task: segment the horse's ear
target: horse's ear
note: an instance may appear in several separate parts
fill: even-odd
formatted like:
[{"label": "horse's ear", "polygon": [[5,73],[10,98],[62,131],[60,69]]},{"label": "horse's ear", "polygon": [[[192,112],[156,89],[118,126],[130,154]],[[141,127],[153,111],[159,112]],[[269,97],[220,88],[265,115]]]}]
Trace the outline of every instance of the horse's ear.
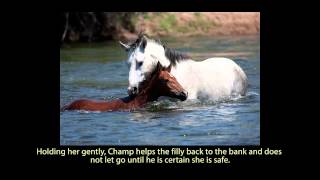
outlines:
[{"label": "horse's ear", "polygon": [[143,30],[139,32],[138,37],[141,38],[149,38],[147,34],[146,34],[144,30]]},{"label": "horse's ear", "polygon": [[156,71],[166,71],[170,72],[171,70],[171,65],[166,68],[167,67],[162,66],[160,62],[158,61],[156,68]]},{"label": "horse's ear", "polygon": [[123,47],[127,52],[130,48],[130,45],[123,43],[120,41],[119,42],[122,48]]},{"label": "horse's ear", "polygon": [[160,62],[158,62],[156,67],[156,71],[159,72],[163,69],[162,64],[161,66]]},{"label": "horse's ear", "polygon": [[170,65],[166,68],[163,69],[166,71],[171,72],[171,65]]},{"label": "horse's ear", "polygon": [[142,32],[141,30],[138,35],[138,38],[143,38],[144,34],[143,30]]}]

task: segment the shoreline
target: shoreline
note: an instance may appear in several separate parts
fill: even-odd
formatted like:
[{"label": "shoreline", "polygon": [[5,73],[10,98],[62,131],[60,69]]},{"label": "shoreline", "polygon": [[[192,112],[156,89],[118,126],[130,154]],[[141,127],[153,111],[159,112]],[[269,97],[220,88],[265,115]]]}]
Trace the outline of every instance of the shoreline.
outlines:
[{"label": "shoreline", "polygon": [[158,38],[169,37],[178,38],[198,36],[208,37],[209,36],[214,36],[218,37],[225,36],[259,35],[260,35],[260,12],[65,12],[61,14],[60,29],[61,44],[83,42],[87,43],[94,42],[103,42],[113,40],[130,41],[136,39],[139,33],[144,33],[148,35],[152,38]]},{"label": "shoreline", "polygon": [[254,35],[260,35],[260,12],[175,12],[157,13],[153,13],[149,12],[149,13],[138,15],[135,20],[135,28],[138,33],[131,33],[125,30],[121,30],[122,33],[119,35],[120,39],[129,40],[136,39],[139,32],[143,32],[150,36],[157,37],[174,37],[178,38],[183,37],[204,36],[202,37],[211,36],[231,36]]}]

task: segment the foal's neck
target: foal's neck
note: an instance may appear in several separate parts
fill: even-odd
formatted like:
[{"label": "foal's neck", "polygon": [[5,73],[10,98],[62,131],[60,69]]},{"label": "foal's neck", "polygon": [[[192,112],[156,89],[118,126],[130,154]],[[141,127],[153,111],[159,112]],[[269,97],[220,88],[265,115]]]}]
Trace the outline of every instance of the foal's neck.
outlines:
[{"label": "foal's neck", "polygon": [[152,101],[157,100],[158,96],[156,87],[154,87],[154,82],[150,82],[149,86],[144,88],[141,93],[140,93],[130,101],[132,103],[138,106],[140,106],[148,102]]}]

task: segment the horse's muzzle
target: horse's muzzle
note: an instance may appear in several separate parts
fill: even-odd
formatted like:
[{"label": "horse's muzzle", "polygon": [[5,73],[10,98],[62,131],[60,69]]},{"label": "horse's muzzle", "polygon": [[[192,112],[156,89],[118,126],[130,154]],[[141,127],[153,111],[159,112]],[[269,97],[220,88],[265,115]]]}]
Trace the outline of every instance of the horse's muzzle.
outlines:
[{"label": "horse's muzzle", "polygon": [[128,95],[131,97],[135,97],[138,93],[138,88],[134,87],[129,87],[127,91]]},{"label": "horse's muzzle", "polygon": [[188,96],[188,92],[186,91],[181,91],[183,92],[179,92],[177,95],[178,99],[182,101],[185,101],[186,100]]}]

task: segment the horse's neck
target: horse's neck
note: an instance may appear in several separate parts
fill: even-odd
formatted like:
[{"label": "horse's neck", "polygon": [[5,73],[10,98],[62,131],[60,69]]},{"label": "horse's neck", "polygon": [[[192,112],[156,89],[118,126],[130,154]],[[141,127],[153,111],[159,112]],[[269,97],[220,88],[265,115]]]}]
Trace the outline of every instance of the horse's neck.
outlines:
[{"label": "horse's neck", "polygon": [[147,87],[140,93],[135,97],[134,98],[128,97],[122,98],[107,102],[108,105],[110,109],[129,109],[138,108],[142,106],[147,103],[147,102],[152,101],[157,99],[157,96],[153,93],[157,92],[155,90],[154,83],[156,82],[150,82],[150,86]]},{"label": "horse's neck", "polygon": [[107,110],[113,110],[122,109],[126,109],[128,104],[126,103],[121,99],[114,99],[116,100],[108,101],[104,103],[106,111]]},{"label": "horse's neck", "polygon": [[148,102],[153,101],[157,99],[157,95],[155,94],[157,91],[155,87],[154,88],[154,83],[156,82],[150,82],[149,86],[143,89],[144,90],[133,99],[134,102],[133,103],[137,105],[142,105]]},{"label": "horse's neck", "polygon": [[176,78],[179,83],[180,83],[179,80],[186,75],[190,74],[195,67],[195,65],[196,61],[194,61],[190,59],[191,60],[186,60],[178,62],[174,66],[172,65],[170,69],[170,73]]}]

